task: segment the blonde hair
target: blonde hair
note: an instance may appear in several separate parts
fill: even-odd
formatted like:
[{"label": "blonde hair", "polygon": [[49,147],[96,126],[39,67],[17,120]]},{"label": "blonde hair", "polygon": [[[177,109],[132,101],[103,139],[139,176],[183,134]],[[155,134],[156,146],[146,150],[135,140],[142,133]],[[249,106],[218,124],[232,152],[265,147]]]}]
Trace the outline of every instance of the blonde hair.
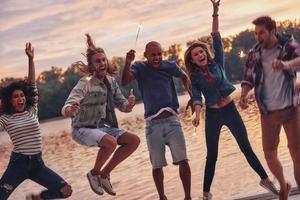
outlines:
[{"label": "blonde hair", "polygon": [[83,55],[86,57],[88,65],[87,63],[87,65],[83,62],[82,61],[78,61],[72,64],[71,66],[79,69],[79,70],[85,74],[90,75],[92,75],[93,74],[95,70],[93,65],[92,64],[91,60],[92,56],[98,53],[102,53],[106,56],[105,52],[103,48],[96,47],[96,46],[93,40],[89,34],[88,32],[86,35],[86,41],[87,47],[86,54]]}]

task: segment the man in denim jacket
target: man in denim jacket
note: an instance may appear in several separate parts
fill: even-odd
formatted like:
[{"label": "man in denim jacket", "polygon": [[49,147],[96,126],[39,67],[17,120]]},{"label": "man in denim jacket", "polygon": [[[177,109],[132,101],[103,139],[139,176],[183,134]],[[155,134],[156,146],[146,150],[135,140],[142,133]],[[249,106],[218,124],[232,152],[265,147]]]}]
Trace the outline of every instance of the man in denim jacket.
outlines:
[{"label": "man in denim jacket", "polygon": [[277,155],[277,150],[279,142],[279,137],[281,126],[283,126],[287,136],[290,153],[294,163],[294,174],[299,189],[300,185],[300,113],[298,106],[298,102],[299,94],[295,86],[296,71],[287,67],[282,70],[273,70],[278,66],[287,65],[286,62],[292,62],[293,65],[299,61],[300,51],[300,45],[294,40],[293,36],[285,35],[277,35],[276,30],[276,22],[268,16],[264,16],[256,19],[252,22],[255,26],[255,36],[257,43],[249,53],[246,62],[244,70],[244,77],[241,85],[242,89],[240,105],[243,109],[247,108],[247,94],[254,87],[255,96],[261,115],[262,137],[264,154],[268,165],[271,171],[279,181],[280,185],[280,199],[287,199],[291,187],[284,177],[282,166]]},{"label": "man in denim jacket", "polygon": [[124,130],[118,128],[117,119],[114,110],[116,106],[122,112],[130,112],[135,104],[135,98],[132,93],[129,95],[128,100],[123,96],[115,79],[107,74],[108,62],[105,53],[103,49],[95,47],[89,35],[87,35],[88,41],[87,60],[88,64],[87,66],[80,62],[75,63],[85,68],[83,69],[88,69],[89,75],[80,79],[77,84],[72,90],[62,109],[62,114],[68,117],[72,117],[72,135],[74,140],[79,144],[91,147],[99,147],[99,149],[93,169],[87,173],[87,177],[92,190],[99,195],[103,195],[103,189],[110,195],[117,195],[111,184],[109,176],[112,170],[136,150],[140,141],[136,135]]}]

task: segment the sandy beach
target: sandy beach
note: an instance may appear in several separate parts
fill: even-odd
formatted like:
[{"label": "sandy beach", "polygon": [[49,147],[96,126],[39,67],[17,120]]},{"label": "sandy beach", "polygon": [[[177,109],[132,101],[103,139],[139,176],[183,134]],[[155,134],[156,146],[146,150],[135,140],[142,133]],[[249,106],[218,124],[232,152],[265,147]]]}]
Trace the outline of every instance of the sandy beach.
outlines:
[{"label": "sandy beach", "polygon": [[[97,148],[87,148],[77,144],[72,140],[70,132],[70,119],[65,119],[61,118],[41,123],[41,127],[43,139],[43,156],[45,163],[68,181],[73,187],[73,195],[68,199],[75,200],[87,200],[92,199],[115,200],[152,200],[159,199],[152,179],[151,170],[145,138],[143,111],[143,104],[137,104],[130,114],[117,113],[120,126],[130,132],[135,133],[140,137],[141,143],[136,152],[113,171],[111,175],[111,181],[117,193],[115,197],[105,194],[102,196],[95,195],[90,188],[85,174],[93,167],[97,152]],[[219,151],[219,155],[214,179],[211,191],[215,200],[228,200],[238,196],[245,196],[266,191],[258,185],[259,181],[258,175],[251,169],[230,132],[226,127],[223,127],[220,140]],[[193,117],[190,111],[185,111],[185,107],[186,103],[189,99],[187,95],[179,96],[180,104],[179,115],[185,135],[192,174],[192,198],[198,200],[202,194],[203,177],[206,154],[204,131],[204,123],[203,114],[199,127],[196,129],[192,126],[191,121]],[[260,119],[256,104],[252,96],[250,100],[250,105],[248,109],[244,111],[239,109],[248,131],[248,136],[254,150],[269,174],[263,154],[261,142]],[[172,165],[170,153],[168,149],[167,154],[168,166],[164,168],[165,176],[165,188],[166,194],[170,200],[183,200],[183,191],[178,173],[178,167]],[[295,185],[295,181],[293,177],[293,165],[287,147],[286,137],[282,129],[279,147],[279,157],[283,164],[284,170],[288,179]],[[7,166],[12,147],[6,133],[0,131],[0,174],[2,175]],[[33,191],[41,191],[42,187],[28,180],[21,184],[10,197],[11,200],[15,200],[24,199],[26,193]],[[233,94],[236,104],[238,103],[237,96],[239,90]],[[272,175],[269,176],[273,179]]]}]

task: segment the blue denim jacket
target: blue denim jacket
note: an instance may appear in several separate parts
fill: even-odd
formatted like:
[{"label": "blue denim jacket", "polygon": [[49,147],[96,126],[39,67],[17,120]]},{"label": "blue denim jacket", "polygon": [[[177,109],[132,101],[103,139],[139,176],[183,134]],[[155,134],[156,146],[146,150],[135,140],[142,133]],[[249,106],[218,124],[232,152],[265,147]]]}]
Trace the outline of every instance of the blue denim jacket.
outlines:
[{"label": "blue denim jacket", "polygon": [[217,33],[212,33],[213,41],[213,47],[215,55],[214,60],[208,66],[208,70],[210,74],[215,80],[212,84],[208,82],[201,69],[199,68],[196,69],[196,72],[191,75],[193,102],[194,105],[202,105],[202,93],[205,98],[205,102],[206,106],[210,106],[215,104],[232,93],[236,88],[231,84],[227,78],[225,73],[224,62],[224,55],[220,32],[215,32]]}]

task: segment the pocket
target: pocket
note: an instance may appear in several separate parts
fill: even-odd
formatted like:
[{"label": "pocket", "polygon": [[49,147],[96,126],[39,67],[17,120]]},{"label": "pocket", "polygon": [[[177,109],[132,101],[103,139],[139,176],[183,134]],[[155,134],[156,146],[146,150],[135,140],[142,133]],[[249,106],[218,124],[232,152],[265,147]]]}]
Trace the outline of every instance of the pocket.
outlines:
[{"label": "pocket", "polygon": [[10,164],[14,164],[18,162],[21,158],[17,156],[11,156],[9,163]]},{"label": "pocket", "polygon": [[18,165],[19,166],[20,165],[21,167],[22,163],[22,157],[15,153],[12,153],[12,154],[9,161],[8,166]]},{"label": "pocket", "polygon": [[78,128],[80,129],[74,129],[72,133],[72,137],[74,141],[75,141],[79,144],[83,145],[84,143],[82,142],[82,138],[84,135],[84,130],[83,132],[82,128]]},{"label": "pocket", "polygon": [[150,125],[146,125],[145,130],[146,136],[153,134],[152,133],[152,126]]},{"label": "pocket", "polygon": [[173,118],[171,122],[170,120],[170,126],[173,127],[181,127],[181,124],[178,118],[174,119]]},{"label": "pocket", "polygon": [[37,156],[36,160],[38,164],[39,163],[40,165],[44,165],[44,160],[43,162],[42,156]]}]

